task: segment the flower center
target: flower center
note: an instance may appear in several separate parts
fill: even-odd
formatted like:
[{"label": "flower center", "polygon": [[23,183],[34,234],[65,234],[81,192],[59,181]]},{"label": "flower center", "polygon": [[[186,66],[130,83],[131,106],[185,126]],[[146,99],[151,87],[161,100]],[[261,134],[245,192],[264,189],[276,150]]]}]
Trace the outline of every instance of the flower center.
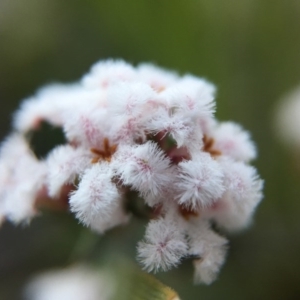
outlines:
[{"label": "flower center", "polygon": [[105,138],[103,144],[103,150],[95,149],[97,148],[91,148],[90,150],[93,154],[97,155],[92,159],[91,163],[96,163],[102,160],[104,160],[110,162],[111,160],[112,155],[116,152],[117,148],[117,145],[110,145],[108,138]]}]

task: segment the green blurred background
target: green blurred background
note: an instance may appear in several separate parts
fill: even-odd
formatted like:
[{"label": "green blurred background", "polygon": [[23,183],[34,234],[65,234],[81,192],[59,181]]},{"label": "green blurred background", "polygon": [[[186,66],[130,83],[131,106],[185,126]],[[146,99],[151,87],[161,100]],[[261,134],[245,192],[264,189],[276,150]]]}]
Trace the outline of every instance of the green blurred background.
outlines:
[{"label": "green blurred background", "polygon": [[[12,114],[22,99],[33,94],[40,85],[58,81],[67,82],[78,80],[98,59],[112,58],[123,58],[134,64],[146,61],[155,63],[160,66],[205,77],[218,86],[217,117],[221,120],[235,120],[251,132],[259,150],[259,157],[255,164],[265,181],[265,197],[257,211],[254,225],[244,233],[232,236],[228,259],[220,274],[219,279],[212,286],[192,286],[192,265],[185,263],[177,269],[158,276],[162,281],[176,289],[183,299],[299,299],[300,291],[300,170],[295,158],[277,141],[273,125],[274,108],[280,97],[300,83],[300,0],[91,0],[0,0],[0,140],[9,133]],[[70,260],[72,250],[81,231],[73,217],[59,214],[47,214],[34,220],[29,227],[15,227],[5,223],[0,232],[0,300],[20,299],[20,290],[25,281],[36,272],[50,267],[66,265]],[[142,236],[146,224],[134,219],[129,227],[114,230],[102,238],[98,255],[108,252],[125,255],[133,261],[136,243]]]}]

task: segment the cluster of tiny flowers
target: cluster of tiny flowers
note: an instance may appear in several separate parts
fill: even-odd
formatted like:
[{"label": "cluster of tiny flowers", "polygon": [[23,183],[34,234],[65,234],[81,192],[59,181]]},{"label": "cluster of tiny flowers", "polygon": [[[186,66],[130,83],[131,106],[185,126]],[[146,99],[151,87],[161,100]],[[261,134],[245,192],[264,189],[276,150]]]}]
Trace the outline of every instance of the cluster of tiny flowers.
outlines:
[{"label": "cluster of tiny flowers", "polygon": [[[14,120],[14,133],[2,144],[0,156],[0,210],[2,217],[17,223],[28,220],[37,213],[37,205],[41,199],[57,202],[67,193],[69,208],[82,223],[101,233],[113,227],[127,222],[132,214],[126,208],[129,191],[135,191],[148,207],[153,211],[151,220],[147,226],[144,240],[138,244],[138,258],[144,268],[150,271],[167,270],[178,265],[183,259],[194,258],[195,282],[212,283],[225,259],[227,240],[212,229],[211,224],[229,231],[245,228],[251,221],[252,214],[262,198],[262,182],[255,168],[248,163],[256,157],[256,150],[247,132],[234,122],[218,122],[214,116],[215,106],[215,87],[205,80],[189,75],[180,76],[149,64],[144,64],[134,67],[122,61],[108,61],[98,62],[78,83],[71,85],[52,85],[42,89],[33,97],[24,101]],[[63,128],[67,144],[55,147],[44,159],[37,159],[26,142],[27,133],[38,129],[42,121]]]}]

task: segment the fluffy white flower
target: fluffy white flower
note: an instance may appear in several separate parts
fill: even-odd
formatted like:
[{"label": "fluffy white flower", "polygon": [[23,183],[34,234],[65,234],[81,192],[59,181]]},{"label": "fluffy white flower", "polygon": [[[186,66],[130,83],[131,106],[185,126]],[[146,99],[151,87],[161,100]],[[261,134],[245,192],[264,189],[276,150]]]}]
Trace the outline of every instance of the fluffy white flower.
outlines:
[{"label": "fluffy white flower", "polygon": [[[205,80],[189,75],[185,75],[177,84],[173,86],[173,96],[170,102],[171,106],[176,108],[180,111],[198,118],[211,118],[215,110],[215,104],[214,100],[215,96],[215,86]],[[174,92],[177,91],[177,93]]]},{"label": "fluffy white flower", "polygon": [[49,196],[54,197],[58,196],[61,189],[65,184],[69,183],[73,183],[77,176],[83,173],[86,168],[90,165],[91,161],[91,155],[92,154],[81,148],[74,148],[69,145],[63,145],[55,148],[48,156],[46,160],[48,170],[47,175],[47,183],[49,194]]},{"label": "fluffy white flower", "polygon": [[145,106],[147,102],[155,100],[156,94],[152,88],[147,84],[137,82],[139,83],[120,83],[116,84],[109,89],[108,90],[107,100],[108,102],[108,109],[109,113],[117,116],[131,118],[139,117],[143,113],[145,113]]},{"label": "fluffy white flower", "polygon": [[141,193],[141,195],[153,195],[154,197],[158,197],[164,187],[171,183],[172,177],[172,171],[169,158],[161,151],[155,143],[151,142],[148,142],[142,145],[125,147],[120,149],[114,163],[116,171],[123,183],[130,186]]},{"label": "fluffy white flower", "polygon": [[64,121],[63,128],[67,139],[72,143],[77,145],[81,145],[85,147],[92,148],[97,148],[102,147],[103,140],[106,136],[109,125],[106,120],[107,118],[107,114],[102,102],[102,101],[96,98],[91,101],[89,101],[89,105],[84,101],[78,105],[74,106],[72,110],[66,110],[63,115]]},{"label": "fluffy white flower", "polygon": [[61,269],[49,271],[36,276],[26,286],[24,293],[26,299],[31,300],[111,300],[114,293],[114,283],[111,277],[106,272],[100,272],[83,265],[79,265],[66,269]]},{"label": "fluffy white flower", "polygon": [[65,85],[59,84],[54,84],[43,88],[38,91],[36,96],[27,99],[22,103],[21,107],[14,117],[14,128],[22,133],[39,127],[41,121],[47,121],[55,126],[62,126],[64,121],[63,115],[72,107],[76,107],[81,102],[92,99],[96,97],[95,92],[86,91],[78,84]]},{"label": "fluffy white flower", "polygon": [[101,61],[93,65],[89,73],[83,77],[82,81],[84,85],[89,88],[107,88],[108,86],[117,82],[129,81],[135,78],[136,73],[133,67],[129,64],[122,60],[108,60],[106,61]]},{"label": "fluffy white flower", "polygon": [[113,173],[108,163],[103,162],[95,164],[90,168],[86,170],[80,181],[78,188],[71,196],[69,202],[71,207],[71,211],[74,212],[79,220],[86,225],[89,226],[97,222],[97,219],[107,221],[110,219],[112,213],[119,204],[120,198],[120,192],[112,180]]},{"label": "fluffy white flower", "polygon": [[153,117],[148,119],[146,127],[151,132],[155,134],[161,132],[165,132],[166,136],[169,133],[176,142],[178,148],[183,146],[183,145],[190,149],[195,151],[200,149],[202,145],[202,139],[203,135],[201,129],[195,126],[196,120],[194,117],[191,117],[184,114],[177,113],[175,109],[171,107],[159,107]]},{"label": "fluffy white flower", "polygon": [[33,217],[36,213],[35,204],[36,197],[38,192],[41,188],[46,174],[45,164],[38,161],[31,152],[27,144],[22,136],[18,134],[13,134],[2,145],[0,153],[0,177],[0,198],[2,210],[2,214],[8,219],[15,223],[19,223],[23,221],[27,221]]},{"label": "fluffy white flower", "polygon": [[36,195],[35,181],[30,182],[32,183],[27,182],[26,184],[22,184],[16,185],[15,189],[6,194],[4,208],[4,212],[7,219],[16,224],[23,222],[28,222],[38,213],[35,207]]},{"label": "fluffy white flower", "polygon": [[227,240],[214,232],[210,229],[208,223],[203,221],[197,223],[190,227],[188,232],[189,236],[189,254],[198,258],[194,260],[194,265],[195,269],[194,278],[195,283],[200,283],[211,284],[215,280],[218,273],[224,262],[227,248]]},{"label": "fluffy white flower", "polygon": [[202,140],[203,136],[202,125],[213,116],[215,103],[214,102],[214,86],[203,80],[190,76],[185,76],[182,80],[178,81],[177,84],[172,86],[164,91],[160,95],[161,103],[166,104],[161,106],[153,118],[149,119],[148,128],[155,133],[160,132],[167,132],[173,137],[177,144],[177,147],[185,146],[190,152],[195,152],[197,153],[202,146]]},{"label": "fluffy white flower", "polygon": [[110,131],[114,139],[118,139],[119,141],[126,140],[132,141],[141,138],[145,141],[146,130],[145,121],[152,116],[153,111],[151,111],[152,103],[156,101],[157,96],[153,89],[148,85],[144,83],[121,83],[116,84],[109,88],[107,94],[108,108],[108,113],[112,119],[111,120],[114,124]]},{"label": "fluffy white flower", "polygon": [[219,125],[216,129],[214,133],[214,138],[215,140],[214,147],[219,150],[222,154],[230,157],[236,160],[239,160],[247,162],[255,158],[256,156],[256,151],[255,147],[253,143],[250,139],[249,133],[243,130],[238,124],[231,122],[224,122]]},{"label": "fluffy white flower", "polygon": [[137,68],[137,73],[138,79],[149,84],[155,91],[160,92],[164,90],[168,87],[174,84],[175,84],[178,79],[179,78],[177,74],[173,72],[167,71],[151,64],[147,64],[143,63],[145,64],[140,64]]},{"label": "fluffy white flower", "polygon": [[125,210],[123,201],[119,201],[113,206],[112,206],[110,210],[108,215],[99,216],[98,218],[94,218],[90,224],[90,228],[94,231],[101,234],[110,229],[117,226],[126,224],[130,219],[130,216]]},{"label": "fluffy white flower", "polygon": [[221,226],[226,229],[231,231],[243,229],[248,226],[251,221],[252,216],[256,207],[262,199],[262,195],[263,181],[258,176],[255,168],[247,165],[241,162],[235,162],[226,160],[221,163],[224,170],[225,178],[226,193],[222,197],[215,206],[208,210],[211,215],[217,222]]},{"label": "fluffy white flower", "polygon": [[176,185],[178,192],[177,198],[180,204],[182,204],[193,209],[198,209],[202,207],[206,207],[211,205],[222,196],[224,191],[223,176],[223,172],[218,163],[207,153],[198,153],[200,154],[192,158],[192,160],[186,161],[179,163],[179,173],[176,179]]},{"label": "fluffy white flower", "polygon": [[[173,204],[177,206],[175,207],[178,208],[178,204],[176,200],[175,199],[177,194],[175,193],[177,192],[175,188],[171,185],[169,184],[165,184],[167,185],[162,186],[160,193],[157,195],[152,194],[154,193],[149,193],[145,195],[143,197],[146,204],[151,207],[155,209],[157,207],[161,206],[161,208],[167,207],[166,208],[167,210],[170,209],[171,203],[175,203]],[[170,174],[170,182],[174,182],[176,174],[176,172],[174,172]]]},{"label": "fluffy white flower", "polygon": [[148,224],[145,236],[145,240],[139,243],[138,248],[138,257],[144,268],[150,271],[155,270],[153,271],[163,270],[165,271],[179,264],[181,259],[187,254],[187,249],[188,249],[184,234],[184,233],[180,231],[176,224],[170,221],[161,218],[160,220],[152,221]]}]

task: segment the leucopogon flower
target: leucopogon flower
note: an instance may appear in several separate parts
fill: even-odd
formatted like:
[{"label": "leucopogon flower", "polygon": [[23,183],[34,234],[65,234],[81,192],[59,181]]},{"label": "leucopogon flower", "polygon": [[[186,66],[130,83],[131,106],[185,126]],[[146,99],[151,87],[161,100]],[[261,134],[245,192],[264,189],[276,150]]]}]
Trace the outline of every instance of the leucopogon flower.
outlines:
[{"label": "leucopogon flower", "polygon": [[[215,87],[205,80],[191,75],[181,76],[149,64],[144,64],[134,67],[121,60],[99,61],[79,82],[69,85],[55,84],[39,90],[35,96],[25,100],[14,117],[14,131],[2,144],[0,156],[0,213],[2,218],[18,223],[30,220],[38,211],[38,207],[47,202],[56,203],[66,201],[69,208],[83,224],[100,233],[104,232],[113,227],[128,222],[132,213],[128,209],[128,202],[136,200],[128,198],[128,193],[134,191],[152,211],[151,219],[147,227],[145,237],[137,246],[138,259],[147,271],[167,270],[180,264],[183,259],[193,258],[195,267],[195,282],[212,283],[225,259],[228,240],[214,231],[212,225],[231,231],[243,229],[250,224],[254,210],[262,198],[263,183],[254,167],[249,164],[256,156],[256,149],[248,133],[240,126],[232,122],[219,122],[215,117]],[[43,121],[63,129],[67,144],[56,146],[46,157],[38,159],[30,148],[27,138],[28,132],[38,130]]]}]

